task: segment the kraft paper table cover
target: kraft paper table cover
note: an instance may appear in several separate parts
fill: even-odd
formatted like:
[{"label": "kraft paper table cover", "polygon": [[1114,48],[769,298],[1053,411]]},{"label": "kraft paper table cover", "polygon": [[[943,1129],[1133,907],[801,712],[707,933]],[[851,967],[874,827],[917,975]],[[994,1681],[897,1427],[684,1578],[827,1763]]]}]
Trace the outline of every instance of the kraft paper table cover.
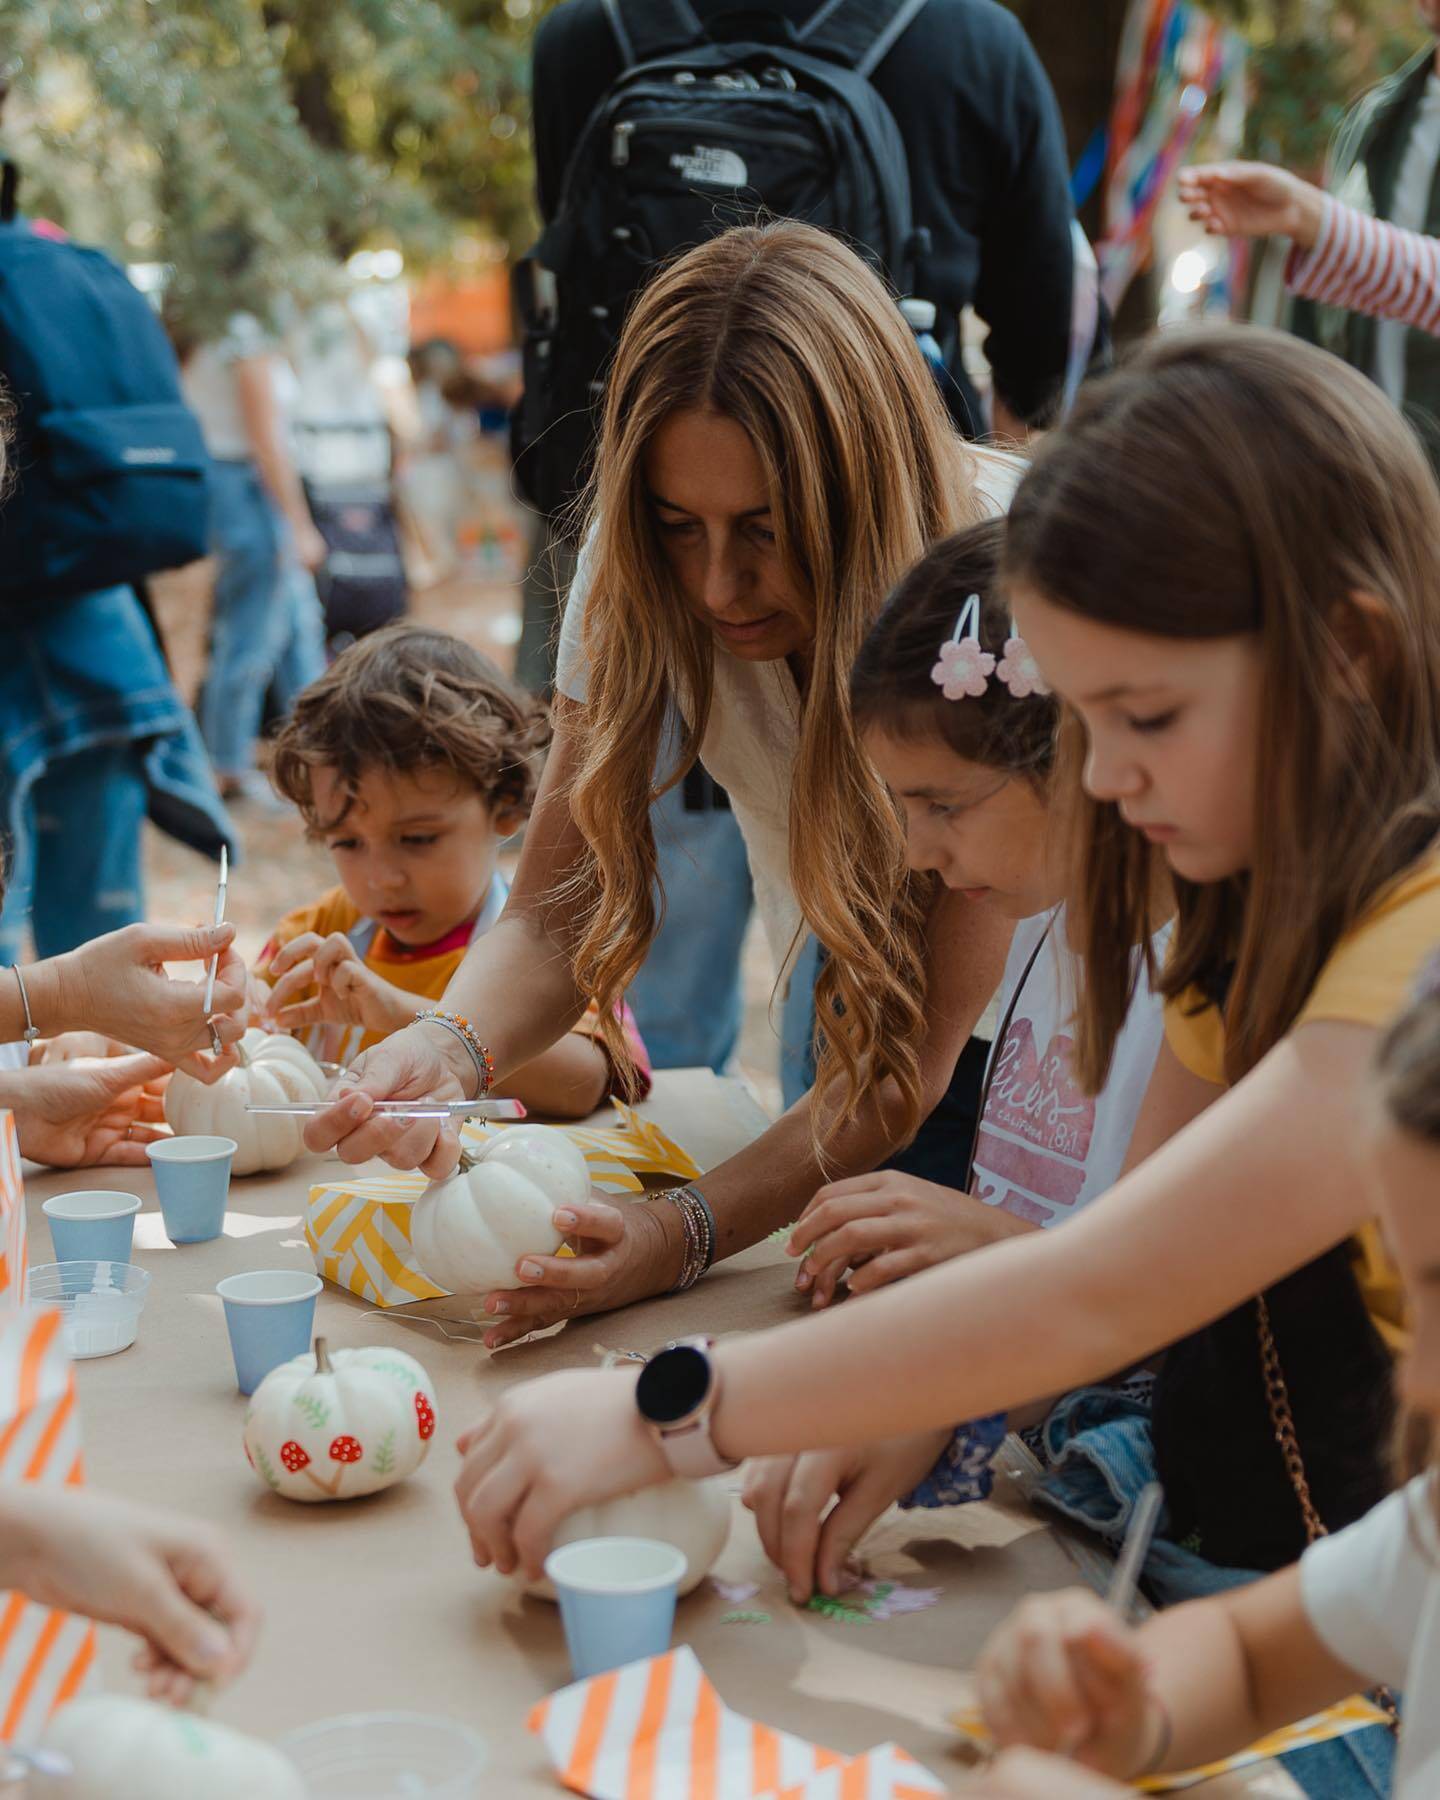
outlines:
[{"label": "kraft paper table cover", "polygon": [[[135,1254],[154,1279],[135,1347],[78,1369],[90,1480],[121,1496],[178,1506],[224,1529],[269,1621],[253,1666],[214,1706],[222,1721],[272,1738],[293,1727],[356,1710],[402,1708],[460,1719],[489,1739],[494,1758],[485,1794],[518,1800],[562,1791],[524,1720],[535,1703],[570,1680],[557,1609],[473,1564],[452,1496],[458,1431],[505,1385],[557,1369],[594,1365],[592,1345],[645,1349],[684,1333],[753,1331],[805,1313],[793,1292],[793,1264],[768,1242],[720,1266],[693,1291],[577,1322],[496,1356],[397,1319],[327,1285],[318,1302],[317,1325],[335,1349],[390,1342],[416,1355],[432,1377],[439,1423],[426,1465],[406,1483],[361,1502],[303,1507],[274,1497],[247,1468],[240,1440],[245,1401],[237,1394],[216,1281],[247,1269],[311,1267],[301,1222],[311,1185],[339,1177],[343,1166],[306,1157],[283,1173],[236,1180],[222,1238],[176,1249],[166,1240],[147,1176]],[[944,1589],[939,1604],[923,1612],[858,1628],[789,1607],[737,1496],[730,1543],[715,1572],[735,1582],[756,1582],[769,1625],[723,1624],[730,1607],[707,1583],[678,1607],[675,1643],[689,1643],[733,1709],[851,1756],[893,1740],[954,1788],[973,1754],[945,1718],[968,1694],[964,1674],[985,1638],[1026,1591],[1074,1584],[1078,1572],[1060,1533],[1019,1505],[1003,1481],[996,1502],[933,1514],[892,1514],[875,1529],[866,1551],[877,1575]],[[692,1071],[661,1073],[642,1113],[709,1168],[756,1136],[766,1121],[741,1085]],[[1272,1767],[1264,1776],[1197,1790],[1205,1796],[1298,1794]],[[102,1631],[102,1664],[115,1687],[130,1689],[128,1640]],[[44,1198],[74,1186],[74,1176],[31,1173],[26,1189],[33,1230]],[[134,1171],[87,1171],[85,1185],[135,1190]]]}]

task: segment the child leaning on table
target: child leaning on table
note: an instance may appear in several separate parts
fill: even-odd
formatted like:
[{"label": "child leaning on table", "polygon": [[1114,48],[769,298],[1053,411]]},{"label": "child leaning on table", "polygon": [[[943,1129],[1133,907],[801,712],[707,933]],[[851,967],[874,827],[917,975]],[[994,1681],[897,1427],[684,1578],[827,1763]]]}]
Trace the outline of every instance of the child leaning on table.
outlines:
[{"label": "child leaning on table", "polygon": [[[266,1014],[278,1028],[298,1031],[321,1056],[343,1063],[416,1017],[417,1011],[438,1004],[472,940],[498,922],[509,890],[496,861],[502,841],[525,825],[551,731],[544,709],[478,652],[446,632],[400,623],[349,647],[302,695],[277,740],[272,779],[331,854],[341,884],[285,916],[262,952],[255,972],[271,985]],[[584,1117],[611,1091],[631,1095],[602,1047],[594,1004],[570,1033],[498,1089],[553,1117]],[[627,1032],[642,1095],[649,1085],[649,1058],[627,1008]]]},{"label": "child leaning on table", "polygon": [[[1435,1433],[1440,1421],[1440,963],[1437,958],[1423,975],[1417,996],[1380,1041],[1366,1130],[1375,1199],[1412,1308],[1414,1335],[1398,1377],[1408,1411],[1401,1432],[1402,1471],[1409,1483],[1347,1529],[1312,1545],[1297,1565],[1234,1593],[1185,1604],[1130,1630],[1088,1590],[1032,1598],[994,1636],[981,1656],[976,1681],[988,1724],[998,1742],[1061,1752],[1087,1767],[1124,1779],[1204,1765],[1378,1681],[1405,1693],[1405,1715],[1394,1794],[1397,1800],[1431,1800],[1440,1790],[1440,1470],[1435,1459]],[[1072,1774],[1051,1758],[1003,1758],[980,1791],[1061,1800],[1128,1791]]]}]

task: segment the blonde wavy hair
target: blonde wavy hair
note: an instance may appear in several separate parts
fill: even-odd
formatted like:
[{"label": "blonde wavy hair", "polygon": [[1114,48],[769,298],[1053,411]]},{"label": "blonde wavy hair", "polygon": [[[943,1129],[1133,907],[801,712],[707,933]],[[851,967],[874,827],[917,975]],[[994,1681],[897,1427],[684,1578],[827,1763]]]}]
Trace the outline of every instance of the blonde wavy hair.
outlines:
[{"label": "blonde wavy hair", "polygon": [[[596,466],[583,511],[592,535],[584,640],[590,675],[570,807],[588,846],[571,892],[585,904],[574,965],[578,987],[598,999],[612,1055],[626,1054],[613,1007],[640,966],[659,923],[651,805],[695,764],[711,713],[714,637],[687,605],[662,548],[647,495],[644,455],[658,428],[676,412],[707,411],[734,421],[746,432],[765,470],[779,554],[796,591],[812,597],[816,635],[790,795],[790,877],[804,922],[829,953],[816,990],[818,1090],[837,1099],[841,1118],[871,1083],[893,1080],[903,1128],[912,1135],[923,1113],[918,1047],[924,1031],[924,926],[934,886],[906,873],[903,834],[894,804],[862,752],[849,716],[849,670],[892,585],[932,542],[979,515],[974,463],[955,431],[912,332],[877,276],[839,240],[800,223],[782,222],[731,229],[686,254],[654,277],[631,310],[610,375]],[[677,763],[656,786],[655,767],[671,696],[679,700],[686,725]]]}]

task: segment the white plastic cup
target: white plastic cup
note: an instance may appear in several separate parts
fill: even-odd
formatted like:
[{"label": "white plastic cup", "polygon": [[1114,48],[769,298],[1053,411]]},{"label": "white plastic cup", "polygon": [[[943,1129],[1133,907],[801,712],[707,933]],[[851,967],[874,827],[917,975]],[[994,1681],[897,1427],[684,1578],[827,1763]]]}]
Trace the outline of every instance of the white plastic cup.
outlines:
[{"label": "white plastic cup", "polygon": [[644,1538],[610,1537],[578,1540],[551,1552],[543,1567],[558,1597],[574,1677],[578,1680],[666,1653],[670,1646],[678,1589],[688,1566],[684,1553],[672,1545]]}]

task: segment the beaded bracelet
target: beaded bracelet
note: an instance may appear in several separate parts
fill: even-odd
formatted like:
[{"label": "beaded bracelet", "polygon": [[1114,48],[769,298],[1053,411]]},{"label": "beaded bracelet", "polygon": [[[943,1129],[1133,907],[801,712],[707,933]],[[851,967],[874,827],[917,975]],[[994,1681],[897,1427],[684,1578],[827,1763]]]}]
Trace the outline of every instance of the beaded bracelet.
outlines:
[{"label": "beaded bracelet", "polygon": [[664,1191],[654,1196],[655,1200],[670,1203],[680,1213],[684,1238],[684,1253],[680,1275],[671,1292],[685,1291],[694,1286],[713,1264],[716,1244],[713,1212],[699,1191],[690,1185]]},{"label": "beaded bracelet", "polygon": [[475,1065],[479,1082],[477,1098],[484,1098],[494,1085],[495,1071],[493,1058],[487,1046],[482,1043],[468,1019],[461,1015],[439,1009],[426,1009],[415,1013],[415,1021],[435,1023],[448,1031],[462,1042]]}]

